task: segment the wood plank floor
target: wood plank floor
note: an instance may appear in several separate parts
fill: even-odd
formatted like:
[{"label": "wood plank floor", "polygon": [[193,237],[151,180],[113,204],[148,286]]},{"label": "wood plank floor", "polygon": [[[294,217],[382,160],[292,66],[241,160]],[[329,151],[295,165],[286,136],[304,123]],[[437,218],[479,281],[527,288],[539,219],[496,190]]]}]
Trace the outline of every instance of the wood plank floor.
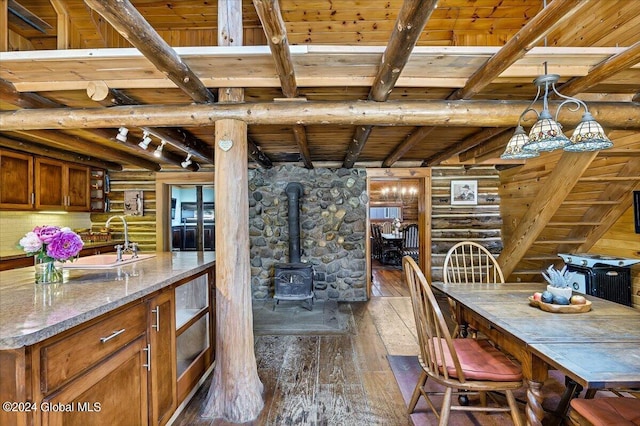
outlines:
[{"label": "wood plank floor", "polygon": [[[374,295],[369,302],[341,304],[341,310],[350,309],[353,319],[349,328],[344,333],[275,335],[261,334],[255,336],[256,355],[259,375],[264,385],[265,406],[258,419],[245,425],[335,425],[348,426],[373,425],[408,426],[413,424],[406,411],[406,406],[387,360],[387,355],[418,355],[417,340],[410,298],[400,269],[377,268],[373,271]],[[225,426],[233,424],[220,419],[207,419],[199,417],[211,383],[207,379],[173,425]],[[512,424],[505,414],[493,415],[478,414],[471,424],[488,425]],[[437,419],[432,414],[427,425],[437,425]],[[444,309],[449,309],[443,298],[441,305]],[[455,414],[450,424],[455,425]]]}]

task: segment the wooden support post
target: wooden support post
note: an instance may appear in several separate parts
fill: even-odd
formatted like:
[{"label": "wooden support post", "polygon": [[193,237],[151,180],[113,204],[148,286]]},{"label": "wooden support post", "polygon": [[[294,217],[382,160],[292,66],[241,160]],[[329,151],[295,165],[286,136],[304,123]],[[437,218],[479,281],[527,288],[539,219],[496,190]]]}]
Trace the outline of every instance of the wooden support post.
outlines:
[{"label": "wooden support post", "polygon": [[[248,124],[242,120],[223,119],[215,122],[215,206],[216,228],[215,238],[216,258],[216,364],[203,413],[205,417],[221,418],[234,423],[245,423],[256,419],[265,405],[262,397],[263,385],[258,376],[254,345],[250,263],[248,173]],[[218,11],[218,41],[220,45],[242,45],[242,3],[220,0]],[[220,102],[237,103],[244,101],[244,89],[229,88],[219,91]]]},{"label": "wooden support post", "polygon": [[[237,423],[243,423],[256,419],[263,407],[262,392],[263,386],[258,376],[254,350],[253,319],[251,300],[248,209],[247,124],[241,121],[224,119],[215,122],[215,156],[216,160],[215,175],[216,190],[215,197],[216,233],[215,237],[216,257],[216,365],[203,416],[223,419]],[[227,89],[219,93],[221,102],[231,92],[242,93],[242,89]]]}]

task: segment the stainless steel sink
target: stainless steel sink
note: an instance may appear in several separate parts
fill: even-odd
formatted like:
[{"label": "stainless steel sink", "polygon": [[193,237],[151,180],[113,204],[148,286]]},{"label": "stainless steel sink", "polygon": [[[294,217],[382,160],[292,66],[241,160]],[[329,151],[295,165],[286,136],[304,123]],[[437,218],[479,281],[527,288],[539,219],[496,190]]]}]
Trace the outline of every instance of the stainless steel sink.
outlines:
[{"label": "stainless steel sink", "polygon": [[78,258],[73,262],[66,262],[61,265],[62,268],[67,269],[110,269],[147,259],[155,256],[155,254],[138,254],[136,258],[131,254],[123,254],[121,262],[117,260],[117,255],[115,254],[102,254]]}]

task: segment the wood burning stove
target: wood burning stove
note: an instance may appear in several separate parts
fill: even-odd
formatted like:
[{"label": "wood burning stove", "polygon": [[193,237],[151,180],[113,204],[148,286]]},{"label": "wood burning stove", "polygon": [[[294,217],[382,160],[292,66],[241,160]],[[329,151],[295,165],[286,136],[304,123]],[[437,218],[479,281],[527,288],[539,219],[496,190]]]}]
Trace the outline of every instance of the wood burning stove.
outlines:
[{"label": "wood burning stove", "polygon": [[293,182],[288,184],[285,190],[288,198],[289,257],[290,263],[279,263],[274,266],[274,285],[275,289],[274,296],[275,301],[274,308],[278,304],[280,300],[300,300],[307,301],[307,309],[312,310],[314,297],[313,286],[313,269],[311,265],[301,262],[300,238],[299,201],[303,193],[303,186],[299,183]]},{"label": "wood burning stove", "polygon": [[630,266],[640,261],[640,260],[586,253],[577,253],[575,254],[558,254],[567,263],[567,270],[578,273],[576,281],[573,285],[573,290],[629,306],[632,306],[631,293],[631,285]]}]

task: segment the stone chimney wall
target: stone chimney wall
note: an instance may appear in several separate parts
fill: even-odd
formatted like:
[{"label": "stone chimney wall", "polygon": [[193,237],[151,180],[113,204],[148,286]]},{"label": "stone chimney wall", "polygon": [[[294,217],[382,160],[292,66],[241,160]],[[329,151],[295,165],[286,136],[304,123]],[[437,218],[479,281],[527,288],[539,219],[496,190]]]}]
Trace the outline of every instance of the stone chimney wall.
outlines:
[{"label": "stone chimney wall", "polygon": [[366,239],[366,207],[368,200],[365,169],[308,169],[291,165],[285,165],[267,169],[249,169],[249,213],[252,296],[256,299],[265,299],[273,296],[274,287],[273,280],[275,263],[289,262],[288,203],[285,188],[289,182],[301,182],[305,192],[300,199],[301,247],[301,261],[313,264],[315,293],[318,300],[366,301],[366,261],[365,257]]}]

